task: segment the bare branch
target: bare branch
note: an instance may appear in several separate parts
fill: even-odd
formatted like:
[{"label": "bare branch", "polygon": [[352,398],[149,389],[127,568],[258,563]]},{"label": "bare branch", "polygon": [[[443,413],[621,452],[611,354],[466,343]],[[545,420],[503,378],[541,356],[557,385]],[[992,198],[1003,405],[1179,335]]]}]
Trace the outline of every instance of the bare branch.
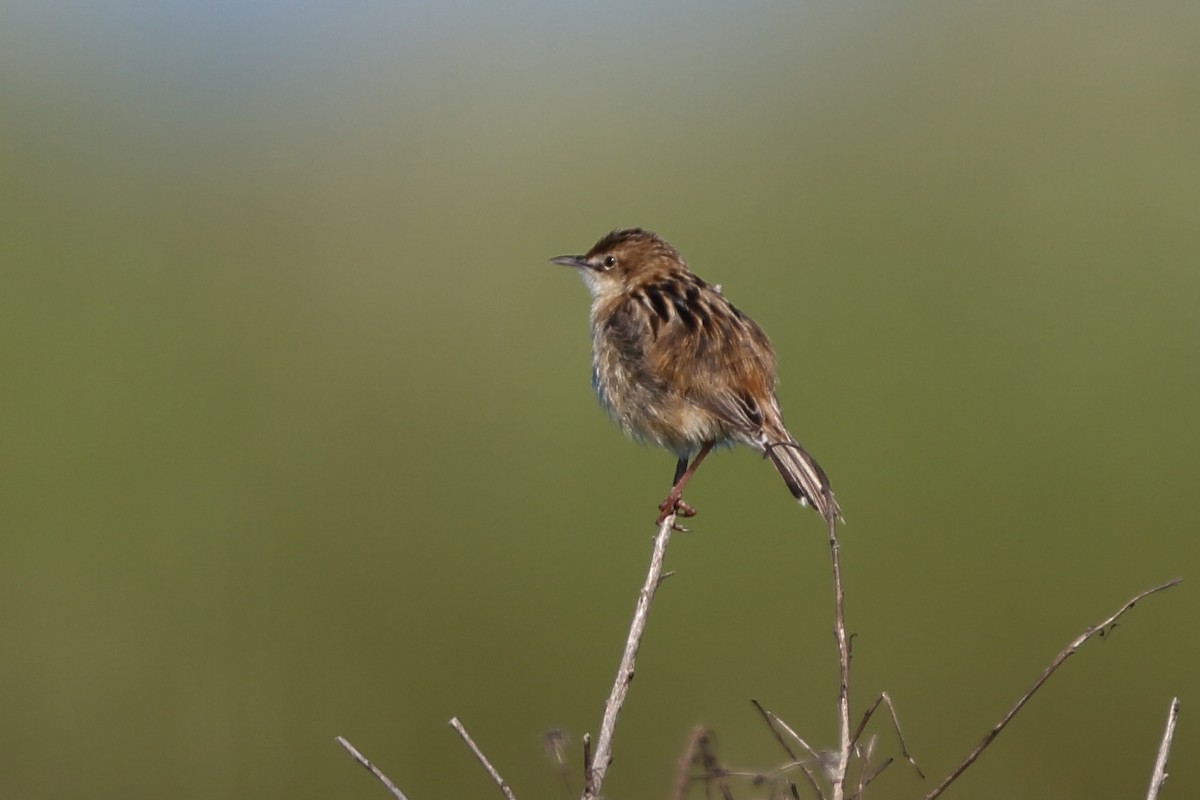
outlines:
[{"label": "bare branch", "polygon": [[584,781],[586,782],[591,774],[592,756],[591,736],[590,733],[585,732],[582,737]]},{"label": "bare branch", "polygon": [[1171,700],[1166,727],[1157,755],[1147,796],[1147,800],[1157,800],[1161,788],[1168,776],[1166,766],[1180,710],[1180,700],[1176,697]]},{"label": "bare branch", "polygon": [[711,731],[698,738],[698,747],[704,770],[703,778],[707,787],[708,781],[714,781],[721,793],[723,800],[734,800],[728,781],[728,771],[721,766],[712,747]]},{"label": "bare branch", "polygon": [[449,721],[450,726],[455,729],[491,777],[508,800],[516,800],[515,795],[506,782],[476,744],[456,716]]},{"label": "bare branch", "polygon": [[599,796],[607,770],[612,758],[612,743],[617,719],[634,676],[636,658],[647,621],[649,609],[661,579],[667,546],[675,524],[675,515],[669,515],[662,523],[655,538],[650,565],[644,584],[639,594],[623,654],[611,692],[605,704],[603,718],[582,797],[586,800]]},{"label": "bare branch", "polygon": [[927,794],[925,800],[933,800],[944,792],[946,788],[977,760],[980,755],[1004,729],[1038,689],[1048,680],[1053,673],[1089,639],[1099,634],[1103,636],[1115,626],[1117,620],[1133,607],[1139,601],[1148,596],[1176,586],[1181,582],[1182,578],[1175,578],[1165,583],[1143,591],[1133,597],[1114,613],[1094,626],[1090,627],[1068,644],[1066,648],[1057,655],[1032,685],[968,755],[937,787]]},{"label": "bare branch", "polygon": [[883,772],[894,762],[894,758],[889,757],[876,769],[867,774],[866,768],[863,771],[865,778],[860,777],[860,783],[861,787],[855,794],[850,796],[849,800],[860,800],[866,787],[867,787]]},{"label": "bare branch", "polygon": [[756,700],[750,700],[762,716],[774,736],[796,765],[800,768],[813,789],[818,800],[825,800],[825,795],[810,767],[805,765],[783,738],[776,727],[777,724],[789,733],[819,766],[822,762],[820,756],[789,726],[774,713],[767,710]]},{"label": "bare branch", "polygon": [[708,729],[702,725],[695,725],[690,733],[687,746],[683,754],[678,761],[675,788],[672,796],[673,800],[684,800],[690,780],[689,771],[698,754],[700,742],[708,733]]},{"label": "bare branch", "polygon": [[[732,800],[733,794],[729,779],[742,779],[755,787],[768,786],[767,800],[781,797],[786,788],[788,795],[800,800],[795,784],[785,778],[786,774],[798,768],[808,769],[803,762],[795,758],[773,769],[748,771],[728,768],[721,765],[715,753],[715,739],[712,731],[701,724],[692,729],[683,756],[678,760],[675,786],[671,800],[684,800],[692,784],[703,783],[706,797],[712,798],[714,784],[724,800]],[[813,780],[813,787],[818,796],[822,796],[820,789]],[[699,774],[692,774],[693,768],[699,766]],[[781,740],[781,744],[788,750],[788,745]]]},{"label": "bare branch", "polygon": [[857,743],[872,715],[881,703],[885,703],[889,711],[902,754],[913,767],[921,779],[925,779],[925,775],[908,751],[893,703],[888,693],[884,690],[864,715],[852,738],[852,743]]},{"label": "bare branch", "polygon": [[862,746],[855,745],[859,760],[858,778],[857,789],[853,797],[861,797],[865,789],[871,759],[877,739],[876,735],[871,735],[867,740],[866,744]]},{"label": "bare branch", "polygon": [[406,796],[395,785],[389,778],[355,748],[349,741],[342,736],[338,736],[335,740],[362,766],[366,769],[378,780],[383,784],[396,800],[407,800]]},{"label": "bare branch", "polygon": [[844,594],[840,567],[839,546],[836,529],[837,521],[836,515],[830,515],[828,526],[834,586],[834,632],[838,650],[840,682],[837,704],[839,723],[838,761],[831,776],[832,790],[832,800],[844,800],[845,786],[852,746],[851,741],[849,699],[850,671],[850,651],[846,631],[844,615]]}]

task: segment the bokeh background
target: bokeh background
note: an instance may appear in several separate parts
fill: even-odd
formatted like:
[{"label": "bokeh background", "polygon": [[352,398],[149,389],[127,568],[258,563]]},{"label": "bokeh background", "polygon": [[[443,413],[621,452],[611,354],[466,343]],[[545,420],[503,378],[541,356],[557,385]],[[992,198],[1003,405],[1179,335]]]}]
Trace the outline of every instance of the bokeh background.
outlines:
[{"label": "bokeh background", "polygon": [[[624,442],[590,396],[585,288],[548,257],[582,251],[613,226],[655,228],[771,333],[781,360],[781,398],[792,428],[830,471],[849,522],[843,534],[859,708],[887,688],[930,783],[897,765],[878,782],[874,798],[918,797],[961,758],[1067,641],[1139,590],[1179,574],[1186,583],[1137,607],[1110,638],[1087,644],[960,782],[957,797],[1141,797],[1172,695],[1185,702],[1165,798],[1200,794],[1200,650],[1195,641],[1200,423],[1200,7],[1195,3],[721,3],[71,2],[13,0],[0,10],[0,225],[3,480],[0,484],[0,795],[6,798],[379,798],[383,791],[332,742],[341,733],[376,760],[414,800],[495,793],[446,720],[458,714],[522,798],[564,796],[542,734],[569,731],[573,781],[581,733],[596,729],[649,552],[652,516],[672,473],[671,457]],[[781,759],[748,701],[756,697],[821,746],[833,744],[836,683],[827,552],[817,516],[797,509],[769,467],[745,451],[709,461],[688,493],[702,515],[676,540],[617,738],[611,797],[665,797],[691,725],[712,725],[730,766],[765,769]]]}]

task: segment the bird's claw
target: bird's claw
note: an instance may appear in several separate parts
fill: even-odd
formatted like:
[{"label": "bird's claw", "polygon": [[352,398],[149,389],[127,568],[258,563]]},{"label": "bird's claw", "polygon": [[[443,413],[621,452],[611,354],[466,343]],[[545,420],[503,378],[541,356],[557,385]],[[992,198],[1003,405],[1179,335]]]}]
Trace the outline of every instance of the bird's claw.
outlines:
[{"label": "bird's claw", "polygon": [[[680,517],[691,517],[696,515],[696,510],[676,496],[670,494],[659,506],[660,514],[656,520],[656,524],[661,525],[669,516],[674,515]],[[688,529],[675,524],[672,529],[682,532],[687,532]]]}]

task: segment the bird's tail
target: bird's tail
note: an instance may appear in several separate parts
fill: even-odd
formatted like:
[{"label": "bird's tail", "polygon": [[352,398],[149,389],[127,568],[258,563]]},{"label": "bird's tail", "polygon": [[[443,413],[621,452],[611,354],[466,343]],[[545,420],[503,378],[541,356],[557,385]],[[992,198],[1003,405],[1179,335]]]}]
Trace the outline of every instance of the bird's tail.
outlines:
[{"label": "bird's tail", "polygon": [[772,461],[795,498],[803,505],[810,505],[828,521],[834,521],[842,516],[826,475],[818,463],[784,429],[780,428],[780,436],[774,436],[769,430],[761,443],[765,457]]}]

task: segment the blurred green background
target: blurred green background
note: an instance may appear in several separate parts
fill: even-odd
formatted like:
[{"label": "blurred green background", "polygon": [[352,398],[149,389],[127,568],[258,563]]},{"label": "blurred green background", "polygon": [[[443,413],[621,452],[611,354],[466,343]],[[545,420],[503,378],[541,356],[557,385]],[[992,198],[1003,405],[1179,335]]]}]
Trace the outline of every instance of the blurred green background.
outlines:
[{"label": "blurred green background", "polygon": [[[1164,799],[1200,794],[1200,649],[1195,645],[1200,367],[1200,13],[1197,3],[702,3],[56,2],[17,0],[0,9],[0,324],[3,334],[0,578],[0,795],[6,798],[383,797],[332,740],[345,734],[416,800],[495,793],[445,721],[458,714],[522,798],[563,796],[541,734],[596,730],[649,551],[652,515],[671,478],[672,457],[626,443],[597,408],[588,385],[587,291],[549,256],[582,251],[613,226],[655,228],[774,337],[789,425],[829,470],[849,522],[843,536],[859,708],[889,689],[929,783],[897,765],[878,782],[873,798],[918,797],[959,760],[1067,641],[1139,590],[1180,573],[1190,581],[1135,608],[1112,638],[1087,644],[960,782],[955,797],[1142,797],[1171,695],[1185,703]],[[702,514],[676,539],[616,742],[611,797],[665,797],[690,726],[710,724],[729,765],[765,769],[781,759],[748,701],[757,697],[821,746],[833,744],[836,682],[826,544],[816,515],[798,510],[768,465],[740,450],[707,462],[688,494]]]}]

